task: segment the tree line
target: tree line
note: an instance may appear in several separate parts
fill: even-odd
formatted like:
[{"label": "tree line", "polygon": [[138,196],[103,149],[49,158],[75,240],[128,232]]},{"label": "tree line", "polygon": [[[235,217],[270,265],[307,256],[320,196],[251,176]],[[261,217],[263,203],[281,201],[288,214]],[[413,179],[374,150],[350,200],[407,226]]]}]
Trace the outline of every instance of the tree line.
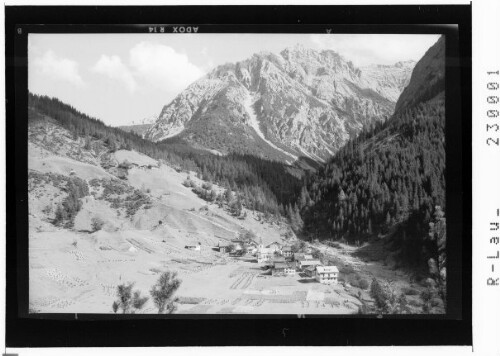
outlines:
[{"label": "tree line", "polygon": [[297,195],[300,191],[301,181],[286,165],[280,162],[262,159],[255,156],[234,153],[226,156],[218,156],[206,151],[194,148],[181,139],[171,139],[156,143],[146,140],[132,132],[126,132],[121,129],[107,126],[101,121],[89,116],[62,102],[56,98],[51,98],[30,93],[28,102],[29,108],[29,120],[34,120],[43,116],[48,116],[77,137],[85,137],[85,146],[89,148],[94,140],[101,140],[111,152],[121,149],[135,150],[184,171],[194,171],[203,180],[215,183],[236,194],[236,200],[249,209],[276,216],[287,216],[291,208],[296,216],[299,208],[294,208]]},{"label": "tree line", "polygon": [[445,184],[444,97],[441,95],[431,101],[414,106],[383,123],[378,123],[362,131],[356,138],[352,139],[323,167],[314,174],[305,176],[303,187],[297,201],[305,223],[304,232],[319,239],[337,239],[358,240],[380,234],[393,234],[407,261],[412,264],[423,263],[422,250],[436,206],[440,206],[444,211],[446,207],[445,194]]}]

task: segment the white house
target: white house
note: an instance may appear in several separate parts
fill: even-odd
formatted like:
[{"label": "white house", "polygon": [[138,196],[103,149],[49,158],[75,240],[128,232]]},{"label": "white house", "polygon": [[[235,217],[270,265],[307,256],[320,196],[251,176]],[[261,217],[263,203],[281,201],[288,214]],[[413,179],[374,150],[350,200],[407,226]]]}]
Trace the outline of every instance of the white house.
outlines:
[{"label": "white house", "polygon": [[315,277],[318,282],[325,284],[337,284],[338,282],[339,269],[335,266],[317,266],[316,269],[316,277]]},{"label": "white house", "polygon": [[265,248],[261,247],[257,252],[257,259],[259,264],[266,263],[272,260],[272,259],[274,255],[274,251],[273,250],[269,248]]}]

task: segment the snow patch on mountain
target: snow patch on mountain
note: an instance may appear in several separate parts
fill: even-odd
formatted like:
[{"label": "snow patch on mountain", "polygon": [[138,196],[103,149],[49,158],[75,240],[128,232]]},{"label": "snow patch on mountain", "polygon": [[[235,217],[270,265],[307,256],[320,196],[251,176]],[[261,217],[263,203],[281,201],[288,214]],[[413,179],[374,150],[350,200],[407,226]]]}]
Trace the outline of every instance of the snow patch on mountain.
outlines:
[{"label": "snow patch on mountain", "polygon": [[281,152],[291,158],[295,161],[297,157],[276,146],[274,143],[267,139],[263,133],[260,128],[260,124],[254,109],[253,106],[255,102],[251,93],[249,92],[245,99],[243,105],[246,111],[249,116],[249,122],[250,126],[254,129],[258,136],[264,140],[268,144],[275,149]]},{"label": "snow patch on mountain", "polygon": [[[303,155],[320,162],[329,158],[366,125],[374,121],[382,121],[393,114],[397,98],[408,82],[415,62],[400,62],[393,65],[376,65],[358,68],[334,51],[318,51],[295,45],[277,54],[266,52],[256,53],[247,59],[236,63],[228,63],[217,67],[204,77],[190,85],[163,109],[157,120],[144,137],[155,142],[176,135],[194,146],[217,150],[226,154],[234,152],[256,155],[261,157],[286,161]],[[256,142],[254,131],[263,141]]]}]

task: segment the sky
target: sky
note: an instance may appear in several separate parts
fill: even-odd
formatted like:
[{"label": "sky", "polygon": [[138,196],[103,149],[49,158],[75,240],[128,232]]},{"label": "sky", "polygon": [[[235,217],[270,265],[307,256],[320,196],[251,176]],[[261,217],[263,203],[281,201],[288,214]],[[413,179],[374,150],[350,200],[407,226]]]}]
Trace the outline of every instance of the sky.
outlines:
[{"label": "sky", "polygon": [[33,93],[55,97],[84,113],[99,119],[111,126],[126,125],[144,118],[159,115],[163,107],[190,84],[221,64],[240,61],[249,58],[252,54],[263,51],[278,53],[284,49],[298,44],[317,50],[332,49],[358,66],[373,64],[392,64],[404,60],[419,60],[438,39],[440,35],[346,34],[165,34],[30,34],[28,44],[28,88]]}]

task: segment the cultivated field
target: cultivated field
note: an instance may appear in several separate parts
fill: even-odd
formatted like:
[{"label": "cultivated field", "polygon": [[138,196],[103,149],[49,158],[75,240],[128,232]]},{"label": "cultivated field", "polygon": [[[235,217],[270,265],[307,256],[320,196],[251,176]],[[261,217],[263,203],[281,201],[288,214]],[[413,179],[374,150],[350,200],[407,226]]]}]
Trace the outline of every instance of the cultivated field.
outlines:
[{"label": "cultivated field", "polygon": [[[340,270],[340,284],[333,286],[321,285],[299,273],[292,277],[273,277],[250,256],[235,259],[213,249],[220,242],[225,244],[247,231],[254,231],[257,241],[265,245],[275,242],[292,243],[296,241],[285,222],[265,221],[260,214],[248,210],[246,219],[236,218],[217,205],[203,200],[182,184],[188,175],[199,187],[203,183],[192,173],[180,172],[136,152],[120,150],[105,159],[130,164],[125,179],[119,180],[99,165],[103,153],[77,150],[83,143],[74,142],[64,133],[53,129],[55,139],[46,130],[36,134],[49,137],[42,144],[39,139],[29,142],[30,185],[29,190],[29,300],[31,312],[54,313],[112,313],[112,304],[116,297],[116,289],[119,284],[134,282],[143,295],[149,295],[150,289],[163,271],[176,271],[182,283],[175,295],[179,300],[177,314],[227,314],[236,313],[269,314],[344,314],[357,313],[362,300],[366,303],[372,302],[363,280],[370,282],[372,277],[396,281],[395,286],[398,292],[408,287],[414,292],[407,299],[417,313],[421,305],[418,294],[423,287],[412,282],[408,276],[381,260],[367,260],[356,255],[358,248],[342,245],[335,248],[320,244],[312,246],[328,257]],[[74,225],[70,228],[57,227],[52,224],[56,209],[67,195],[63,184],[73,176],[85,180],[89,186],[89,194],[81,199],[81,207],[74,219]],[[150,299],[140,313],[157,313]],[[186,245],[199,244],[203,247],[198,252],[185,249]],[[67,151],[62,157],[52,152],[64,146]],[[131,197],[139,197],[141,204],[137,205]],[[93,226],[96,218],[101,222],[98,227]]]}]

